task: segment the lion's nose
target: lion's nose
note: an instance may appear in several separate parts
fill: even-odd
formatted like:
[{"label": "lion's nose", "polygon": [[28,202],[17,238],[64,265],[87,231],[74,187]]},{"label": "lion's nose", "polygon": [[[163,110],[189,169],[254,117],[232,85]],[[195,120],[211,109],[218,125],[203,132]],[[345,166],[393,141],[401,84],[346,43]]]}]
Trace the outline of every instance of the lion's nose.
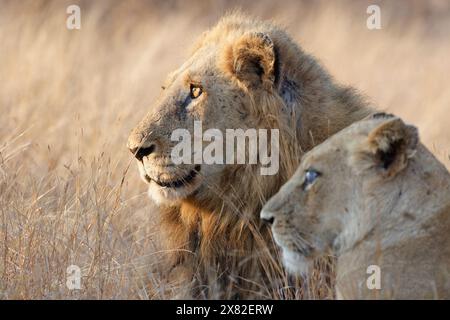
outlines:
[{"label": "lion's nose", "polygon": [[155,145],[153,144],[149,145],[151,146],[145,147],[130,147],[129,149],[134,156],[140,161],[142,161],[143,158],[149,155],[155,151]]},{"label": "lion's nose", "polygon": [[272,225],[274,222],[275,218],[273,212],[266,210],[262,210],[260,214],[260,217],[263,221],[264,222],[270,225]]}]

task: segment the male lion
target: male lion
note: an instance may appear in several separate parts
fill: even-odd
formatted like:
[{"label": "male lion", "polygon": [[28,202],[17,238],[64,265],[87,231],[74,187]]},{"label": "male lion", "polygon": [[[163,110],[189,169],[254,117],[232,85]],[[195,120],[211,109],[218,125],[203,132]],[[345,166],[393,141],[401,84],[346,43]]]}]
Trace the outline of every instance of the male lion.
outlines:
[{"label": "male lion", "polygon": [[380,298],[412,299],[435,298],[450,299],[450,175],[446,169],[423,145],[418,144],[417,128],[404,124],[399,118],[384,114],[377,114],[352,125],[338,133],[305,155],[296,173],[264,207],[261,213],[262,218],[271,222],[275,240],[282,248],[285,267],[296,273],[307,273],[311,259],[329,252],[337,257],[336,289],[338,297],[347,299]]},{"label": "male lion", "polygon": [[[263,205],[294,172],[303,153],[332,134],[369,114],[370,110],[353,89],[337,85],[313,57],[303,52],[295,42],[280,28],[270,23],[254,20],[234,12],[223,18],[215,27],[201,35],[190,56],[185,63],[168,77],[157,103],[132,132],[128,140],[128,147],[136,157],[141,176],[149,187],[149,195],[161,208],[161,229],[167,259],[165,267],[172,285],[179,284],[174,291],[178,297],[228,298],[271,297],[285,297],[280,287],[288,287],[286,283],[273,284],[274,279],[279,278],[284,272],[273,255],[273,246],[268,228],[259,223],[258,214]],[[170,141],[173,129],[186,128],[193,134],[194,121],[202,121],[203,130],[215,128],[223,132],[227,129],[279,129],[280,141],[279,172],[275,175],[260,175],[260,165],[174,164],[171,158],[171,150],[178,142]]]}]

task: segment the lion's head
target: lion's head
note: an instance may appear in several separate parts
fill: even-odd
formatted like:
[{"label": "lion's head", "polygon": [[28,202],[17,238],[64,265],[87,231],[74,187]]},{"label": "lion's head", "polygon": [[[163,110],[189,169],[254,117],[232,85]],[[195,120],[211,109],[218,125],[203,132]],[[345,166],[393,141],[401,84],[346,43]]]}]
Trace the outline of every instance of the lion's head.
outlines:
[{"label": "lion's head", "polygon": [[[142,177],[149,185],[149,194],[158,202],[175,201],[202,195],[201,203],[209,202],[218,193],[235,192],[243,201],[250,188],[257,188],[262,198],[273,192],[291,175],[298,163],[301,153],[348,124],[366,115],[368,110],[352,89],[340,87],[334,83],[325,70],[310,56],[304,53],[284,31],[271,23],[250,19],[239,14],[232,14],[224,18],[212,29],[204,33],[200,38],[187,61],[178,69],[170,74],[156,103],[150,112],[131,133],[127,146],[136,156]],[[280,129],[280,171],[276,178],[254,178],[258,165],[244,166],[190,164],[174,165],[171,160],[171,151],[178,142],[170,140],[173,130],[180,128],[189,129],[190,137],[194,137],[194,121],[202,121],[202,130],[217,129],[224,133],[228,129]],[[238,190],[240,184],[243,188],[242,192]],[[249,184],[250,180],[256,183]]]},{"label": "lion's head", "polygon": [[132,132],[128,140],[128,148],[136,155],[141,176],[148,185],[150,196],[159,203],[174,202],[201,194],[203,200],[208,200],[208,194],[218,193],[210,189],[222,190],[226,187],[218,187],[222,182],[227,186],[244,177],[238,170],[255,171],[248,167],[217,164],[174,164],[171,158],[171,152],[178,142],[170,139],[175,129],[183,128],[188,130],[193,140],[195,138],[194,121],[201,121],[203,133],[209,129],[216,129],[224,133],[228,129],[279,128],[280,124],[286,128],[284,132],[295,138],[295,130],[286,130],[293,125],[286,122],[289,115],[295,124],[297,116],[293,109],[284,117],[279,115],[281,108],[293,107],[298,94],[298,84],[288,81],[289,71],[282,73],[286,66],[280,62],[282,58],[287,58],[297,50],[295,45],[289,49],[283,48],[289,40],[281,37],[279,30],[267,24],[244,21],[241,17],[232,15],[224,20],[216,27],[203,35],[187,61],[178,69],[170,74],[165,83],[159,98],[149,114],[144,118]]},{"label": "lion's head", "polygon": [[294,273],[307,274],[313,259],[326,253],[337,254],[345,250],[363,235],[371,230],[364,230],[374,225],[363,219],[371,219],[369,215],[365,216],[364,211],[386,211],[399,194],[395,187],[402,183],[398,177],[404,172],[410,158],[415,152],[418,141],[417,131],[415,127],[404,124],[401,119],[382,113],[378,113],[352,125],[333,136],[306,154],[295,174],[264,207],[260,216],[271,223],[275,241],[283,250],[283,260],[286,267]]}]

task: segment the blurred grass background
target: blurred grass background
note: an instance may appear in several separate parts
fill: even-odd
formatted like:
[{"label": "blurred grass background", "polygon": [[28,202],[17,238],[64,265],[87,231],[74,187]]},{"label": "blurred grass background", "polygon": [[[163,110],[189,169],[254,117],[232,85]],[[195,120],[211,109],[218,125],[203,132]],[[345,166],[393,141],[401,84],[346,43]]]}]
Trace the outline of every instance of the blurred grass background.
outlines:
[{"label": "blurred grass background", "polygon": [[[162,1],[114,0],[82,1],[0,0],[0,299],[53,298],[164,298],[163,294],[150,296],[145,287],[147,280],[159,287],[158,275],[146,272],[157,256],[157,234],[153,229],[157,217],[125,144],[129,132],[150,108],[167,73],[181,64],[194,40],[229,10],[240,7],[246,13],[281,23],[306,51],[314,54],[339,82],[352,85],[368,96],[379,109],[391,112],[418,126],[422,140],[446,166],[450,168],[450,94],[448,78],[450,73],[450,0],[353,1],[223,1]],[[69,291],[66,287],[66,268],[72,264],[80,266],[83,274],[81,291]],[[381,7],[382,30],[366,29],[367,7],[372,3]],[[75,3],[81,7],[81,30],[67,30],[66,7]]]}]

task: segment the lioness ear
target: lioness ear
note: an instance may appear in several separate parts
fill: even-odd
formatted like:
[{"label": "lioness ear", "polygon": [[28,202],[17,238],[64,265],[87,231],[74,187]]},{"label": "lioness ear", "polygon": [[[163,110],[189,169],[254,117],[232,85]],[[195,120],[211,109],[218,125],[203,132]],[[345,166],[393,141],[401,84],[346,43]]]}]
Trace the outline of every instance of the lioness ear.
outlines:
[{"label": "lioness ear", "polygon": [[361,156],[358,160],[367,161],[365,167],[371,167],[381,171],[386,177],[392,177],[406,167],[409,158],[414,155],[418,142],[418,134],[417,130],[414,126],[406,125],[400,118],[393,117],[382,123],[370,132],[364,145],[358,152],[362,152]]},{"label": "lioness ear", "polygon": [[248,88],[254,88],[261,87],[265,89],[270,90],[275,84],[277,76],[276,63],[276,52],[273,41],[267,34],[257,32],[245,34],[230,46],[225,54],[224,61],[224,68]]}]

